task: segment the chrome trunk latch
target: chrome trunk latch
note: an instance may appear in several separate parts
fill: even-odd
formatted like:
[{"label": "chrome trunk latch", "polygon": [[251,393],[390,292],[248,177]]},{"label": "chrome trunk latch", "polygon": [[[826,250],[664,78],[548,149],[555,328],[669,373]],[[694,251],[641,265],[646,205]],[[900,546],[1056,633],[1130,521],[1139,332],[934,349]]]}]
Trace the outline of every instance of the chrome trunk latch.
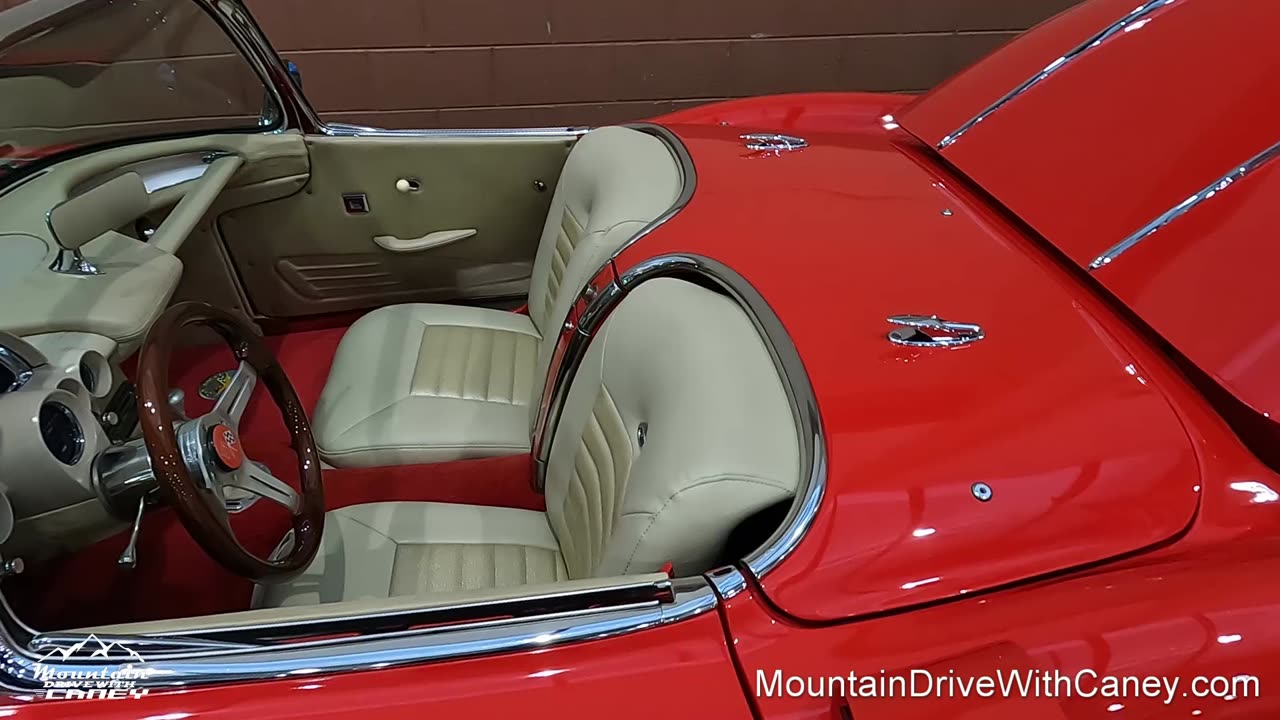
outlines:
[{"label": "chrome trunk latch", "polygon": [[747,149],[754,151],[772,151],[776,152],[801,150],[808,146],[807,140],[803,138],[781,134],[765,133],[742,134],[739,138],[745,142]]},{"label": "chrome trunk latch", "polygon": [[894,344],[913,347],[931,347],[944,348],[961,346],[983,340],[986,335],[978,324],[952,322],[941,319],[936,316],[910,315],[896,315],[888,318],[888,322],[903,327],[889,332],[888,339]]}]

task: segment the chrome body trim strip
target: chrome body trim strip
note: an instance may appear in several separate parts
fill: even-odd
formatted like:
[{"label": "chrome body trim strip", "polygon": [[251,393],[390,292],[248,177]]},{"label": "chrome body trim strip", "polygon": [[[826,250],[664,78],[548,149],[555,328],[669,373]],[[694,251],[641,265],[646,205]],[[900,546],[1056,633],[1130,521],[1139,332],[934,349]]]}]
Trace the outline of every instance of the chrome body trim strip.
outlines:
[{"label": "chrome body trim strip", "polygon": [[246,681],[259,681],[315,674],[389,668],[441,660],[541,649],[567,643],[608,638],[692,618],[714,609],[719,599],[704,577],[673,581],[673,602],[590,608],[557,614],[450,625],[356,638],[343,638],[284,644],[211,643],[205,638],[111,636],[125,651],[147,653],[148,648],[165,648],[179,651],[152,653],[142,662],[116,662],[87,659],[50,659],[45,656],[75,636],[64,633],[38,638],[14,616],[7,602],[0,607],[0,686],[18,692],[42,690],[41,669],[97,673],[105,677],[130,665],[140,688],[181,688]]},{"label": "chrome body trim strip", "polygon": [[591,128],[583,127],[504,128],[440,129],[389,129],[350,125],[342,123],[331,123],[325,125],[322,130],[323,134],[334,137],[465,137],[488,138],[554,138],[577,139],[589,132]]},{"label": "chrome body trim strip", "polygon": [[1280,156],[1280,143],[1278,143],[1237,166],[1205,188],[1184,200],[1120,242],[1103,252],[1089,264],[1088,268],[1092,271],[1105,267],[1125,252],[1173,222],[1202,203],[1214,197],[1262,166]]},{"label": "chrome body trim strip", "polygon": [[1044,69],[993,103],[953,132],[944,137],[936,146],[938,150],[946,149],[965,134],[1016,98],[1042,82],[1074,60],[1119,34],[1128,30],[1132,24],[1144,18],[1162,7],[1172,4],[1178,0],[1149,0],[1138,7],[1088,40],[1047,65]]},{"label": "chrome body trim strip", "polygon": [[[514,599],[490,600],[423,609],[410,609],[376,611],[360,615],[357,621],[364,628],[401,626],[406,627],[433,625],[478,624],[491,623],[494,618],[504,618],[508,622],[521,622],[520,613],[535,603],[548,614],[562,615],[578,604],[616,608],[670,603],[675,601],[672,580],[624,583],[604,588],[568,591],[550,591]],[[352,632],[351,618],[312,618],[304,620],[236,625],[180,634],[183,640],[198,639],[205,641],[238,642],[261,641],[268,638],[304,636],[308,634],[322,635],[341,631]],[[142,635],[144,637],[168,637],[163,633]]]}]

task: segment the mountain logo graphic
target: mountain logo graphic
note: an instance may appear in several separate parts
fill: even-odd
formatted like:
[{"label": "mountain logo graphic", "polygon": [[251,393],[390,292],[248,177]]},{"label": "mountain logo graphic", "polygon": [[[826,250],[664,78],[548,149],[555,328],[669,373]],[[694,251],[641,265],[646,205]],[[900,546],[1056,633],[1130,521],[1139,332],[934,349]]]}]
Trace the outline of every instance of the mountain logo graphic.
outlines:
[{"label": "mountain logo graphic", "polygon": [[100,659],[117,662],[134,663],[146,662],[144,658],[135,651],[117,642],[106,642],[91,634],[82,640],[69,647],[55,647],[41,658],[40,662],[63,661],[82,659]]}]

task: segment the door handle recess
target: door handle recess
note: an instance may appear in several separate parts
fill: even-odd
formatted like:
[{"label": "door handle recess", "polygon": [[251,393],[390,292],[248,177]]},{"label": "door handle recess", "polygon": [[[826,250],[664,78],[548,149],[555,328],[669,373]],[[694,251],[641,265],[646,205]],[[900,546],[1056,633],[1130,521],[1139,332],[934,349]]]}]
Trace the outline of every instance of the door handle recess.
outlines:
[{"label": "door handle recess", "polygon": [[394,236],[380,235],[373,238],[374,242],[379,246],[391,252],[402,253],[418,252],[442,247],[476,235],[478,231],[474,229],[459,229],[434,232],[418,238],[405,239]]}]

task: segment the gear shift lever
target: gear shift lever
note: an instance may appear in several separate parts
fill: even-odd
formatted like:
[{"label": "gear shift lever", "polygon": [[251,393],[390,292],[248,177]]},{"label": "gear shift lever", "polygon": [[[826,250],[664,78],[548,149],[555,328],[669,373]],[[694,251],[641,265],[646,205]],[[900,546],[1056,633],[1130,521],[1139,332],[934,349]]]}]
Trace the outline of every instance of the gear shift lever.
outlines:
[{"label": "gear shift lever", "polygon": [[175,419],[184,420],[188,419],[185,407],[185,392],[179,388],[170,389],[167,399],[168,404],[175,415]]},{"label": "gear shift lever", "polygon": [[136,568],[138,560],[137,551],[137,545],[141,524],[146,503],[146,496],[144,495],[138,500],[138,506],[129,541],[127,546],[118,559],[117,564],[125,569],[132,570]]}]

